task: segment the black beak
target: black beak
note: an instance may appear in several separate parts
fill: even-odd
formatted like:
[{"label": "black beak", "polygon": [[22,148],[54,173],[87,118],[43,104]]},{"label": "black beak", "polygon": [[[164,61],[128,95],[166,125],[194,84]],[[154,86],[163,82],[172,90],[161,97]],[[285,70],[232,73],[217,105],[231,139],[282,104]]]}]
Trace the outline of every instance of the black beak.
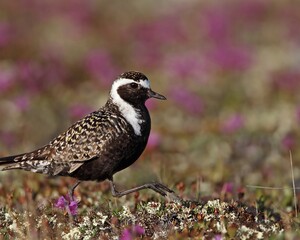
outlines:
[{"label": "black beak", "polygon": [[150,89],[149,88],[148,93],[149,98],[154,98],[162,100],[167,100],[165,99],[167,98],[162,95],[155,92]]}]

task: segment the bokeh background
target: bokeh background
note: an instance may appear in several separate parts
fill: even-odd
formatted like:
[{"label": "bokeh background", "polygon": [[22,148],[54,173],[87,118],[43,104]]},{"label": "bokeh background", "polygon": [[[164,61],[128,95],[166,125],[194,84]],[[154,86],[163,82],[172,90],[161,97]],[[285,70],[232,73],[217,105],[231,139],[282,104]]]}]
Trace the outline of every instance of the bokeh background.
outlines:
[{"label": "bokeh background", "polygon": [[[171,0],[159,2],[150,0],[138,1],[81,1],[25,0],[20,1],[0,1],[0,155],[4,156],[32,150],[45,144],[83,116],[105,104],[111,84],[120,73],[130,70],[139,70],[149,77],[153,90],[165,95],[169,101],[149,100],[147,104],[152,116],[152,131],[146,152],[133,166],[116,175],[117,184],[125,188],[157,179],[178,190],[186,197],[194,198],[217,195],[226,185],[234,195],[242,191],[248,193],[261,190],[246,187],[252,185],[279,187],[291,187],[290,164],[290,150],[293,156],[295,179],[299,178],[300,153],[299,149],[300,97],[300,27],[300,2],[255,0],[249,1],[181,1]],[[47,179],[39,175],[16,172],[1,173],[0,187],[16,191],[29,177],[34,181],[40,181],[47,185]],[[269,194],[277,196],[277,205],[281,206],[282,190],[270,190]]]}]

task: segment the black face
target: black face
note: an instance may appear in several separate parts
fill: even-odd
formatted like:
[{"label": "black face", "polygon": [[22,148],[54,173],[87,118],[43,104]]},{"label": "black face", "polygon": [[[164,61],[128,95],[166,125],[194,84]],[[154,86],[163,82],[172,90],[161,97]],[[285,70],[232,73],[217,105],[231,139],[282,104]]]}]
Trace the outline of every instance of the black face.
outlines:
[{"label": "black face", "polygon": [[117,91],[120,97],[131,104],[135,105],[144,104],[147,99],[149,98],[149,94],[148,93],[149,89],[143,87],[137,82],[138,83],[133,82],[119,87]]},{"label": "black face", "polygon": [[130,71],[122,74],[118,77],[120,78],[133,80],[134,82],[123,85],[118,87],[117,91],[120,97],[126,101],[127,102],[133,105],[140,105],[140,104],[144,105],[145,101],[150,98],[155,98],[163,100],[167,99],[165,97],[157,93],[146,87],[144,87],[139,83],[142,81],[148,80],[148,79],[143,73],[134,71]]}]

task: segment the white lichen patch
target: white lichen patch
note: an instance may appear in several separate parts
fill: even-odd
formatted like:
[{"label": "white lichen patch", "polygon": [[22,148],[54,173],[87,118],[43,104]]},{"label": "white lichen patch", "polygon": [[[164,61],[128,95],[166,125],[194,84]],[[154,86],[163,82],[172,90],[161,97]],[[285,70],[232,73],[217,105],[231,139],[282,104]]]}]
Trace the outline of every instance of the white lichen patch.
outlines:
[{"label": "white lichen patch", "polygon": [[82,239],[82,235],[78,227],[74,227],[76,228],[72,228],[68,233],[63,232],[61,236],[63,238],[61,239],[68,240],[77,240]]},{"label": "white lichen patch", "polygon": [[133,223],[137,220],[136,219],[135,215],[132,214],[128,206],[123,206],[122,210],[119,212],[119,216],[120,220],[124,220],[129,221]]},{"label": "white lichen patch", "polygon": [[161,206],[161,203],[157,202],[148,202],[146,206],[145,207],[145,211],[146,209],[147,213],[152,214],[158,214],[160,210]]},{"label": "white lichen patch", "polygon": [[180,203],[168,202],[142,202],[135,207],[131,203],[130,207],[125,204],[119,209],[115,209],[110,205],[106,208],[100,205],[100,207],[95,207],[96,211],[88,207],[82,208],[74,223],[65,213],[56,209],[52,211],[52,206],[45,206],[41,214],[37,214],[26,211],[18,212],[15,210],[0,209],[0,238],[9,237],[13,239],[28,238],[37,234],[46,239],[49,232],[55,233],[58,237],[65,240],[72,239],[119,239],[124,230],[133,231],[137,225],[145,231],[145,235],[151,239],[166,239],[170,236],[182,236],[179,234],[188,234],[192,233],[200,239],[210,239],[217,235],[230,237],[236,239],[264,239],[274,235],[283,234],[283,227],[279,218],[267,217],[271,214],[254,212],[248,206],[244,206],[236,202],[227,203],[216,199],[205,203],[193,202],[184,202]]},{"label": "white lichen patch", "polygon": [[218,232],[223,233],[221,234],[226,234],[227,232],[227,231],[224,221],[218,221],[220,222],[216,222],[215,225],[216,228]]},{"label": "white lichen patch", "polygon": [[11,225],[8,226],[10,227],[8,227],[11,231],[18,232],[18,227],[16,219],[14,219]]},{"label": "white lichen patch", "polygon": [[247,227],[243,225],[237,230],[237,235],[236,235],[239,239],[243,240],[252,239],[264,239],[264,237],[263,233],[254,229]]},{"label": "white lichen patch", "polygon": [[201,213],[204,218],[204,220],[208,222],[214,219],[219,219],[222,214],[223,216],[226,212],[228,208],[228,203],[224,202],[221,202],[221,204],[219,199],[215,199],[217,200],[208,201],[200,211]]}]

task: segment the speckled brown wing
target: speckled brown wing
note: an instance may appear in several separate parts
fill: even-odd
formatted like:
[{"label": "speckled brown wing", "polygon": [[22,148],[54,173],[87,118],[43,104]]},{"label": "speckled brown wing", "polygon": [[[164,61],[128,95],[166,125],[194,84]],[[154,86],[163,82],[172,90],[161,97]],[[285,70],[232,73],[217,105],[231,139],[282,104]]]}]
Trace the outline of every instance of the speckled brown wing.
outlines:
[{"label": "speckled brown wing", "polygon": [[3,170],[16,169],[21,169],[51,175],[68,175],[75,171],[87,161],[97,158],[101,158],[101,154],[106,145],[112,142],[113,138],[116,138],[123,133],[122,130],[123,125],[126,124],[125,120],[119,118],[114,113],[103,110],[101,110],[92,113],[83,119],[77,122],[73,125],[65,132],[53,140],[47,145],[35,151],[21,155],[15,158],[13,163],[8,164]]}]

